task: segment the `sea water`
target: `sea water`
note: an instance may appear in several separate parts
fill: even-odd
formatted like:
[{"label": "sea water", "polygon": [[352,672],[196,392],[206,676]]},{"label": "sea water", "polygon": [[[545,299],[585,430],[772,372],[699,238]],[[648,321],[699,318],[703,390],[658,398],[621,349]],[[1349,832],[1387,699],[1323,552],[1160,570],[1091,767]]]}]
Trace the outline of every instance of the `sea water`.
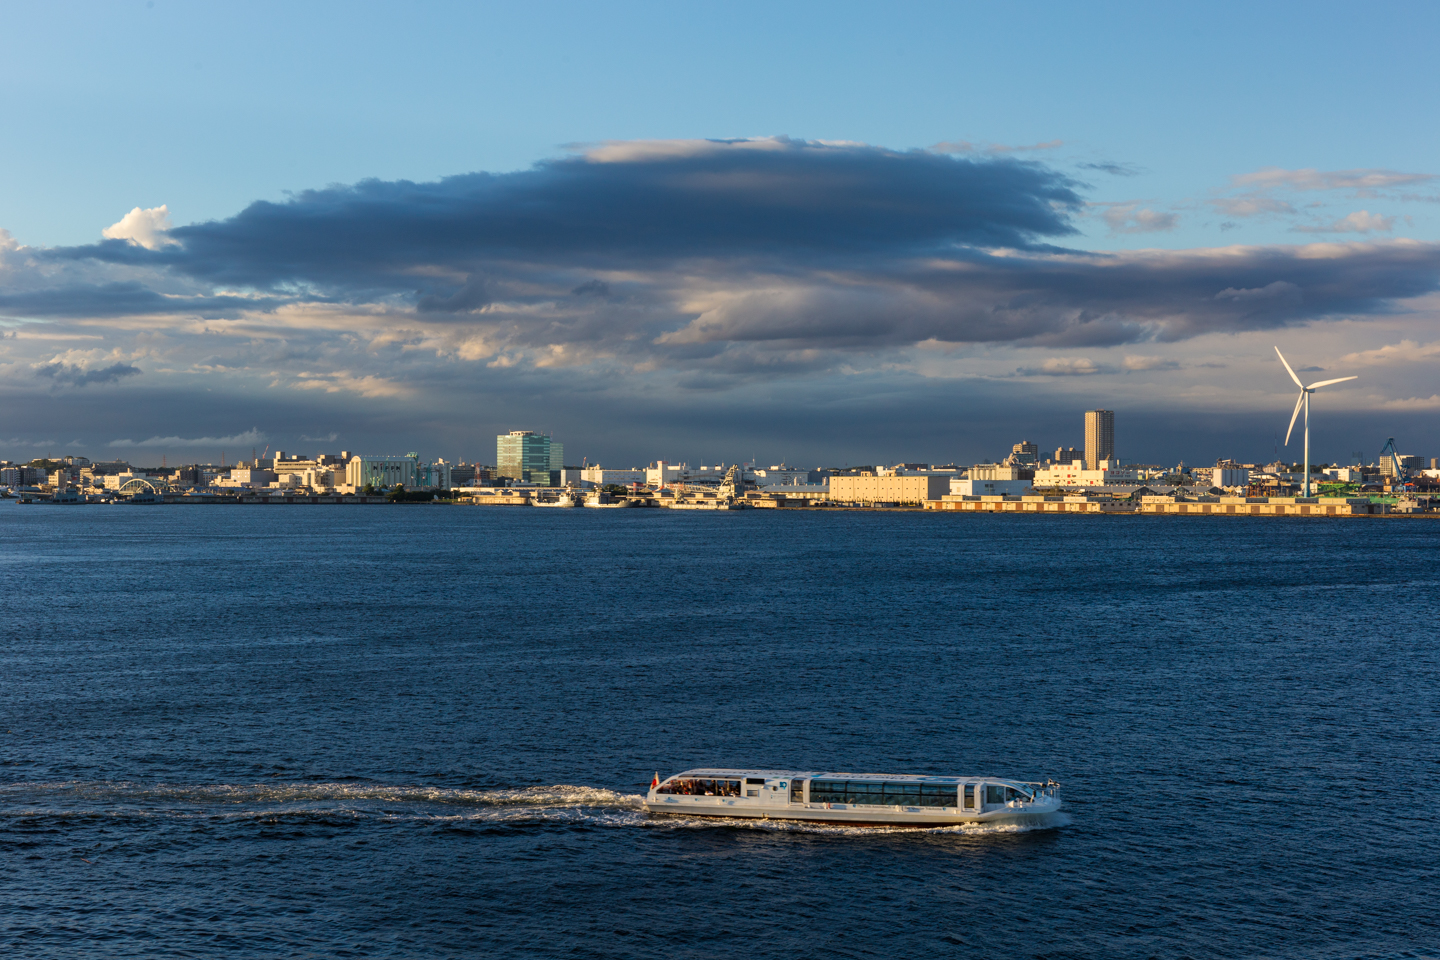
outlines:
[{"label": "sea water", "polygon": [[[0,954],[9,957],[1031,957],[1440,957],[1440,793],[1439,523],[1411,520],[935,516],[909,513],[498,510],[444,506],[56,506],[0,503]],[[931,830],[886,830],[651,817],[638,804],[649,781],[695,765],[977,775],[1061,780],[1064,814],[1017,824]]]}]

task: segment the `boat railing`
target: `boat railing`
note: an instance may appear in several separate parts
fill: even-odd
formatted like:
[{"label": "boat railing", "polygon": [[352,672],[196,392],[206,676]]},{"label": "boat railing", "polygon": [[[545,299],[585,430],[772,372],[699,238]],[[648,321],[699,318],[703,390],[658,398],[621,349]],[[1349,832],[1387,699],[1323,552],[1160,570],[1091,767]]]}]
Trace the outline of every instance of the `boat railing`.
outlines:
[{"label": "boat railing", "polygon": [[1060,784],[1052,779],[1048,779],[1043,782],[1020,781],[1019,783],[1023,786],[1032,788],[1032,798],[1037,800],[1043,797],[1058,798]]}]

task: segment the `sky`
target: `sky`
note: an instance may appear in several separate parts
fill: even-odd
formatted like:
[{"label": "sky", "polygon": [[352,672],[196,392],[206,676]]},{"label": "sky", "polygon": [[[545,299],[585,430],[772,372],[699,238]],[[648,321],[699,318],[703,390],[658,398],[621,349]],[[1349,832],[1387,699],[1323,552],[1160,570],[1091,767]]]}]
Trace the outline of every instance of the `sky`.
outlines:
[{"label": "sky", "polygon": [[45,5],[0,3],[0,459],[72,454],[145,463],[247,459],[252,451],[401,453],[493,462],[495,434],[517,428],[551,431],[572,460],[624,467],[659,459],[828,465],[997,459],[1023,438],[1048,449],[1081,444],[1084,409],[1116,410],[1117,453],[1130,462],[1299,459],[1298,436],[1282,446],[1297,390],[1274,354],[1277,345],[1306,383],[1355,374],[1311,401],[1316,461],[1374,460],[1388,436],[1406,453],[1440,457],[1440,173],[1434,51],[1440,8],[1427,4],[1213,4],[1187,9],[1150,4],[729,4],[711,11],[663,4],[181,4],[165,0]]}]

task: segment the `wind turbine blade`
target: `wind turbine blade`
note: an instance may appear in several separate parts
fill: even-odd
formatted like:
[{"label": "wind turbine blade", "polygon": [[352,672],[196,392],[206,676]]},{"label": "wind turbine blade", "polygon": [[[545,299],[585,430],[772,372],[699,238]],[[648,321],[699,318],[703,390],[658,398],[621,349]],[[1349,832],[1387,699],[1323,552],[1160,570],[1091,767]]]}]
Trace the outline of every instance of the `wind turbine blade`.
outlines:
[{"label": "wind turbine blade", "polygon": [[1305,389],[1313,390],[1318,388],[1359,378],[1355,376],[1335,379],[1314,383]]},{"label": "wind turbine blade", "polygon": [[1303,390],[1294,409],[1287,433],[1285,444],[1287,446],[1295,424],[1306,396]]},{"label": "wind turbine blade", "polygon": [[1296,385],[1304,389],[1303,384],[1280,352],[1277,345],[1275,349],[1282,363]]}]

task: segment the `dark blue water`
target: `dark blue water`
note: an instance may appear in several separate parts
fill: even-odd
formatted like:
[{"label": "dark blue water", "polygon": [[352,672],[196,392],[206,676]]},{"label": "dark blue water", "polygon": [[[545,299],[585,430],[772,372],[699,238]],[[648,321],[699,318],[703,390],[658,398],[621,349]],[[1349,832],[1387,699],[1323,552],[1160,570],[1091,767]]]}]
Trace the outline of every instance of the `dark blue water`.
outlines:
[{"label": "dark blue water", "polygon": [[[454,507],[53,507],[0,504],[0,955],[8,957],[1049,957],[1375,957],[1440,955],[1438,523],[1363,521],[512,510]],[[649,778],[699,764],[1058,778],[1069,815],[1041,829],[898,831],[680,822],[646,816],[636,802]]]}]

